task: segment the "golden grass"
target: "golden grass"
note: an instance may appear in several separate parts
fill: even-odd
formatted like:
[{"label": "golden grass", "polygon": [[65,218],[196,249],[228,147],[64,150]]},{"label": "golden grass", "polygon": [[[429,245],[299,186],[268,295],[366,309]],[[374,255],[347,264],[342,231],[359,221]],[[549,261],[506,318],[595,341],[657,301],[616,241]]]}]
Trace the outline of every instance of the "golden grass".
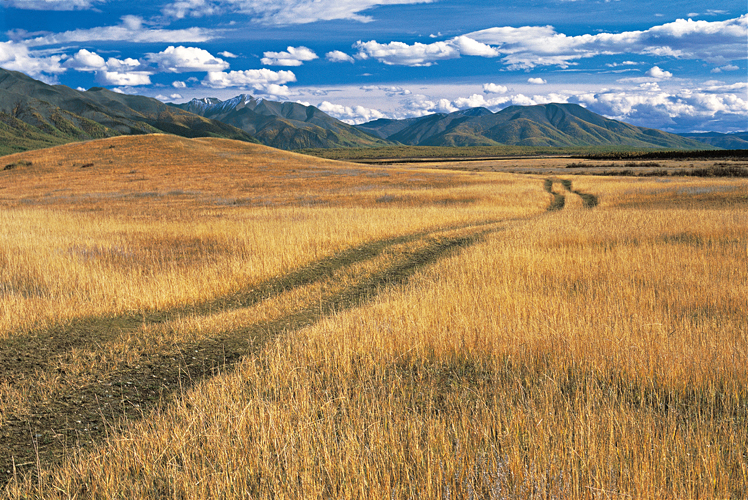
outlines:
[{"label": "golden grass", "polygon": [[[431,191],[386,185],[354,197],[355,183],[340,190],[346,201],[325,206],[211,207],[189,214],[176,211],[159,221],[155,207],[147,220],[125,221],[115,209],[83,214],[78,209],[18,208],[2,211],[4,271],[19,283],[42,283],[38,300],[50,309],[71,285],[69,305],[54,313],[18,307],[5,320],[3,332],[35,331],[35,324],[89,315],[197,304],[279,275],[348,248],[407,234],[380,253],[344,265],[321,280],[297,285],[246,307],[176,316],[141,328],[102,347],[92,346],[60,360],[67,371],[81,370],[61,391],[74,391],[73,383],[91,384],[124,365],[143,365],[153,353],[176,353],[183,346],[230,331],[246,331],[246,342],[257,344],[237,367],[198,383],[138,422],[111,419],[108,437],[100,445],[68,450],[67,462],[12,479],[5,492],[11,498],[629,498],[744,498],[748,493],[748,224],[743,198],[744,180],[672,180],[571,177],[574,190],[597,195],[600,206],[585,210],[578,196],[554,182],[553,191],[566,196],[565,210],[545,214],[550,195],[543,190],[544,178],[481,175]],[[5,388],[8,412],[23,413],[24,396],[42,404],[56,397],[52,381]],[[424,262],[434,243],[465,236],[465,249]],[[347,300],[330,299],[390,272],[393,278]],[[70,259],[69,248],[88,233],[83,249],[99,249],[90,260]],[[396,279],[395,270],[407,260],[420,269],[406,281]],[[55,274],[44,282],[42,261],[62,249],[65,256],[48,266]],[[135,256],[123,262],[110,249],[124,247]],[[295,324],[290,318],[302,313],[318,319]],[[27,235],[15,242],[9,235],[23,227]]]}]

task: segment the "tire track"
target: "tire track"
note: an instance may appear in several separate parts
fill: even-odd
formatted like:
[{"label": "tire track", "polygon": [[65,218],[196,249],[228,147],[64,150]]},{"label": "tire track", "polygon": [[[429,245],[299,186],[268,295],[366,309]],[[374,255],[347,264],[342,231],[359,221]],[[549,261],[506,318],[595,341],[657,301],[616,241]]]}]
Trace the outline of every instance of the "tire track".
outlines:
[{"label": "tire track", "polygon": [[575,194],[580,197],[582,201],[585,208],[593,208],[597,206],[599,202],[597,197],[595,195],[572,189],[572,180],[561,180],[562,184],[567,191]]},{"label": "tire track", "polygon": [[553,198],[550,204],[547,208],[547,211],[558,211],[563,209],[565,205],[565,198],[563,194],[557,193],[553,191],[554,180],[549,178],[544,180],[544,187],[547,192],[552,195]]},{"label": "tire track", "polygon": [[[408,245],[406,251],[380,269],[358,275],[353,283],[342,288],[332,286],[317,300],[299,303],[296,308],[272,320],[257,322],[189,342],[178,343],[149,353],[134,366],[122,363],[113,371],[98,374],[95,380],[69,384],[49,401],[25,415],[8,415],[0,430],[0,484],[5,484],[15,475],[33,474],[37,463],[47,466],[61,462],[70,448],[91,446],[103,439],[110,428],[116,428],[127,421],[148,417],[148,413],[162,407],[193,385],[231,367],[246,355],[258,351],[267,342],[282,332],[292,332],[316,322],[327,315],[355,307],[372,299],[387,287],[404,283],[420,269],[509,225],[512,221],[487,221],[482,223],[408,235],[370,242],[317,261],[278,278],[201,304],[143,314],[82,319],[64,326],[60,325],[27,337],[18,336],[0,345],[0,382],[13,383],[17,378],[37,376],[41,371],[51,371],[58,360],[75,349],[97,347],[136,333],[144,324],[157,325],[188,315],[205,316],[215,313],[248,308],[285,293],[322,282],[335,283],[337,275],[361,263],[380,258],[387,250],[399,245]],[[44,351],[35,348],[49,342]]]}]

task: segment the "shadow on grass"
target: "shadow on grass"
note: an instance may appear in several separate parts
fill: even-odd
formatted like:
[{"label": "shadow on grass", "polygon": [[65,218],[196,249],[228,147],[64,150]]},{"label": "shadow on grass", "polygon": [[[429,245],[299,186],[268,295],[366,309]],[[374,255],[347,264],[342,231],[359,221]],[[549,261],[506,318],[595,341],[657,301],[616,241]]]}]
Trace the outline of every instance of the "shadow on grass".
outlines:
[{"label": "shadow on grass", "polygon": [[[91,446],[105,437],[108,429],[123,422],[143,418],[198,382],[229,369],[246,355],[258,351],[268,341],[283,332],[291,332],[312,324],[332,313],[350,309],[371,300],[387,287],[404,283],[418,270],[462,248],[473,244],[486,234],[500,230],[486,223],[473,226],[468,236],[435,238],[423,248],[406,253],[391,265],[372,274],[361,276],[357,283],[275,320],[254,323],[234,330],[221,332],[198,341],[173,345],[140,359],[137,366],[123,366],[100,376],[95,384],[87,383],[59,393],[42,407],[33,409],[32,414],[20,416],[8,415],[0,430],[0,480],[5,485],[14,475],[35,474],[37,462],[45,466],[60,463],[71,448]],[[65,351],[113,341],[127,333],[133,333],[145,323],[161,323],[185,315],[202,315],[247,307],[292,289],[331,277],[339,269],[377,257],[391,246],[430,237],[430,233],[419,233],[367,243],[313,263],[286,275],[245,290],[201,304],[141,315],[82,319],[65,326],[55,327],[36,335],[11,339],[0,346],[0,381],[12,383],[18,375],[32,376],[40,369],[51,368],[55,356]],[[46,349],[34,351],[34,346],[46,343]]]}]

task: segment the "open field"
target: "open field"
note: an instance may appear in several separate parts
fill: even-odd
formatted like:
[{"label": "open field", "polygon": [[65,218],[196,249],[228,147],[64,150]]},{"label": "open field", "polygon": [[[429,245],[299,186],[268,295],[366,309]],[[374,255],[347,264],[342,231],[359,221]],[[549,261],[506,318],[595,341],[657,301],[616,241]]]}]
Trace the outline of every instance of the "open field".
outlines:
[{"label": "open field", "polygon": [[4,157],[14,167],[0,172],[0,476],[7,498],[743,498],[748,496],[748,180],[743,178],[571,176],[565,160],[535,174],[457,170],[438,164],[376,166],[334,162],[231,141],[157,136],[115,138]]}]

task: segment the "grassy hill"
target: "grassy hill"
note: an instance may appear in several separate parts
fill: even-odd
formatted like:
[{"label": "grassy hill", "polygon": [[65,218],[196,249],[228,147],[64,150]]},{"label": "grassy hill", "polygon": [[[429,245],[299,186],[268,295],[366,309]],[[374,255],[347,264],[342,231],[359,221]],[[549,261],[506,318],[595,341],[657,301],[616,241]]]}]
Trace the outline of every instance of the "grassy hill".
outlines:
[{"label": "grassy hill", "polygon": [[157,100],[145,97],[120,94],[101,88],[94,88],[81,92],[62,85],[52,86],[33,79],[21,73],[0,69],[0,154],[6,154],[71,142],[124,135],[138,135],[164,132],[187,137],[221,137],[251,142],[257,142],[250,135],[229,125],[169,107]]}]

